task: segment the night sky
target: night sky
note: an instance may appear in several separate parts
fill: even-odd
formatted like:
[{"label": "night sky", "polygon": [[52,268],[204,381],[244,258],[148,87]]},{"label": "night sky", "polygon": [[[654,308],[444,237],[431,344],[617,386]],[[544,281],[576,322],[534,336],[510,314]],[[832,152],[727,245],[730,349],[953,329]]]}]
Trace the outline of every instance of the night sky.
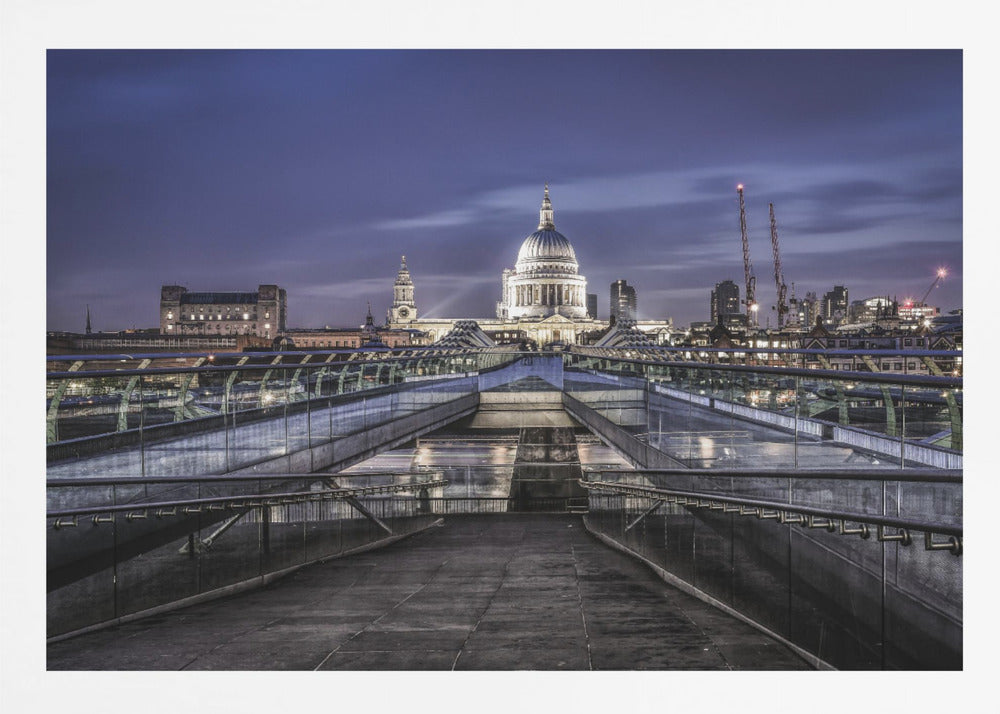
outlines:
[{"label": "night sky", "polygon": [[678,325],[709,318],[709,291],[722,279],[744,284],[736,183],[745,183],[751,250],[763,326],[776,300],[767,203],[775,204],[785,280],[799,297],[846,284],[852,300],[879,295],[921,298],[942,266],[949,274],[927,301],[946,312],[962,306],[962,53],[958,51],[48,51],[47,55],[47,329],[83,332],[88,304],[95,331],[158,326],[159,285],[180,284],[194,291],[246,291],[271,282],[288,289],[288,327],[361,325],[369,300],[377,320],[384,320],[400,255],[406,254],[421,315],[431,317],[493,317],[502,269],[513,266],[520,242],[536,228],[544,183],[549,182],[557,229],[571,240],[602,318],[607,318],[609,283],[622,277],[637,288],[640,319],[673,318]]}]

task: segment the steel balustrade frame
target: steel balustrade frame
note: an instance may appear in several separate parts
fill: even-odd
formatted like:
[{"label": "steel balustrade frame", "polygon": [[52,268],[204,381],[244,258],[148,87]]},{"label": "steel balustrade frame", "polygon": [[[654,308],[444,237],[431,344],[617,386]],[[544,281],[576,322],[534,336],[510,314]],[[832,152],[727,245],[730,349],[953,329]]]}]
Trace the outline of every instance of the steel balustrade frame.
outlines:
[{"label": "steel balustrade frame", "polygon": [[[681,489],[669,489],[580,479],[579,483],[589,491],[596,490],[661,501],[686,507],[707,508],[745,516],[752,515],[762,519],[773,519],[783,524],[796,523],[808,528],[822,528],[832,532],[838,528],[832,521],[840,521],[841,534],[854,534],[853,530],[845,530],[847,522],[878,527],[878,541],[898,540],[904,545],[911,544],[910,530],[926,533],[927,550],[949,549],[954,555],[961,555],[963,527],[942,525],[896,517],[835,510],[760,499],[723,495],[716,492],[692,491]],[[933,534],[955,539],[945,544],[933,543]],[[898,529],[899,533],[892,535],[884,532],[886,527]],[[861,529],[860,536],[868,538],[868,529]],[[817,517],[827,522],[816,523]],[[650,509],[645,515],[656,509]]]},{"label": "steel balustrade frame", "polygon": [[[949,389],[962,390],[963,378],[943,376],[819,369],[766,365],[753,365],[726,363],[712,363],[681,361],[657,361],[615,354],[604,359],[644,368],[653,367],[667,367],[686,370],[725,371],[752,373],[775,376],[800,377],[856,382],[884,383],[905,386],[923,386],[938,389]],[[571,363],[566,368],[603,372],[615,375],[616,373],[610,366],[605,368],[579,367]],[[589,357],[580,353],[572,352],[562,354],[580,357]],[[643,373],[628,375],[643,378]]]},{"label": "steel balustrade frame", "polygon": [[[156,511],[156,517],[176,515],[179,508],[185,514],[200,512],[201,506],[212,506],[222,504],[232,509],[237,509],[324,500],[343,500],[365,496],[444,487],[448,485],[448,481],[441,479],[426,482],[360,487],[345,487],[315,491],[297,491],[260,494],[247,494],[150,502],[139,502],[117,505],[84,507],[46,512],[46,519],[56,519],[55,529],[69,524],[58,524],[59,519],[93,516],[95,525],[99,523],[112,522],[114,514],[142,511]],[[100,518],[107,514],[111,519]]]}]

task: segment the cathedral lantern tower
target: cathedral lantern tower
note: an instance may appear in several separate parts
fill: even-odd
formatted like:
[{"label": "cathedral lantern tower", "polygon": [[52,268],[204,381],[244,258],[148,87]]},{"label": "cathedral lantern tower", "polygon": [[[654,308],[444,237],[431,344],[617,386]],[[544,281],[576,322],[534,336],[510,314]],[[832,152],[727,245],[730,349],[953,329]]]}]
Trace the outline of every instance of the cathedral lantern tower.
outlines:
[{"label": "cathedral lantern tower", "polygon": [[417,318],[417,310],[414,299],[414,287],[407,267],[405,255],[401,259],[401,266],[394,283],[393,292],[393,302],[389,312],[388,319],[389,323],[396,324],[414,322]]}]

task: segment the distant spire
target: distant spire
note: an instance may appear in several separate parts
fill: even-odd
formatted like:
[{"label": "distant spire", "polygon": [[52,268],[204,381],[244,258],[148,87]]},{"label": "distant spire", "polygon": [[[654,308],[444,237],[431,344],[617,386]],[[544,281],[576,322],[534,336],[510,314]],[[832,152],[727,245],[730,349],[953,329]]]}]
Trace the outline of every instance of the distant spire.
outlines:
[{"label": "distant spire", "polygon": [[86,313],[86,326],[85,331],[87,335],[92,333],[90,312],[88,303]]},{"label": "distant spire", "polygon": [[401,256],[401,270],[406,270],[407,268],[405,255]]},{"label": "distant spire", "polygon": [[368,301],[368,310],[365,324],[363,329],[362,342],[363,345],[372,345],[380,342],[379,334],[372,315],[370,301]]},{"label": "distant spire", "polygon": [[540,221],[538,226],[538,230],[555,230],[554,219],[554,213],[550,202],[548,184],[545,184],[544,196],[540,212]]}]

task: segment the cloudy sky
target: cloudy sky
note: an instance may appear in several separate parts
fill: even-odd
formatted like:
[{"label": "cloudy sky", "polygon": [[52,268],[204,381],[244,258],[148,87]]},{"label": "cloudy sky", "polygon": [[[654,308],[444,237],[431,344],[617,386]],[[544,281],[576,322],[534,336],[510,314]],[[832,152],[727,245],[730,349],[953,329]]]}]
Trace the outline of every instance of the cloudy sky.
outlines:
[{"label": "cloudy sky", "polygon": [[637,287],[640,319],[673,318],[678,325],[709,318],[709,293],[717,281],[744,282],[736,184],[746,185],[751,255],[764,317],[776,301],[767,204],[775,205],[785,280],[799,296],[846,284],[852,299],[881,295],[920,298],[943,265],[949,275],[927,300],[946,311],[962,307],[962,58],[961,51],[48,51],[47,59],[47,329],[82,331],[89,304],[95,331],[157,326],[160,284],[181,284],[194,291],[254,289],[263,282],[287,288],[289,327],[349,326],[362,323],[368,300],[380,320],[388,307],[400,255],[406,254],[421,314],[438,317],[491,317],[499,295],[501,270],[513,266],[519,244],[536,227],[544,183],[549,182],[557,229],[571,240],[602,317],[607,317],[609,283],[621,277]]}]

